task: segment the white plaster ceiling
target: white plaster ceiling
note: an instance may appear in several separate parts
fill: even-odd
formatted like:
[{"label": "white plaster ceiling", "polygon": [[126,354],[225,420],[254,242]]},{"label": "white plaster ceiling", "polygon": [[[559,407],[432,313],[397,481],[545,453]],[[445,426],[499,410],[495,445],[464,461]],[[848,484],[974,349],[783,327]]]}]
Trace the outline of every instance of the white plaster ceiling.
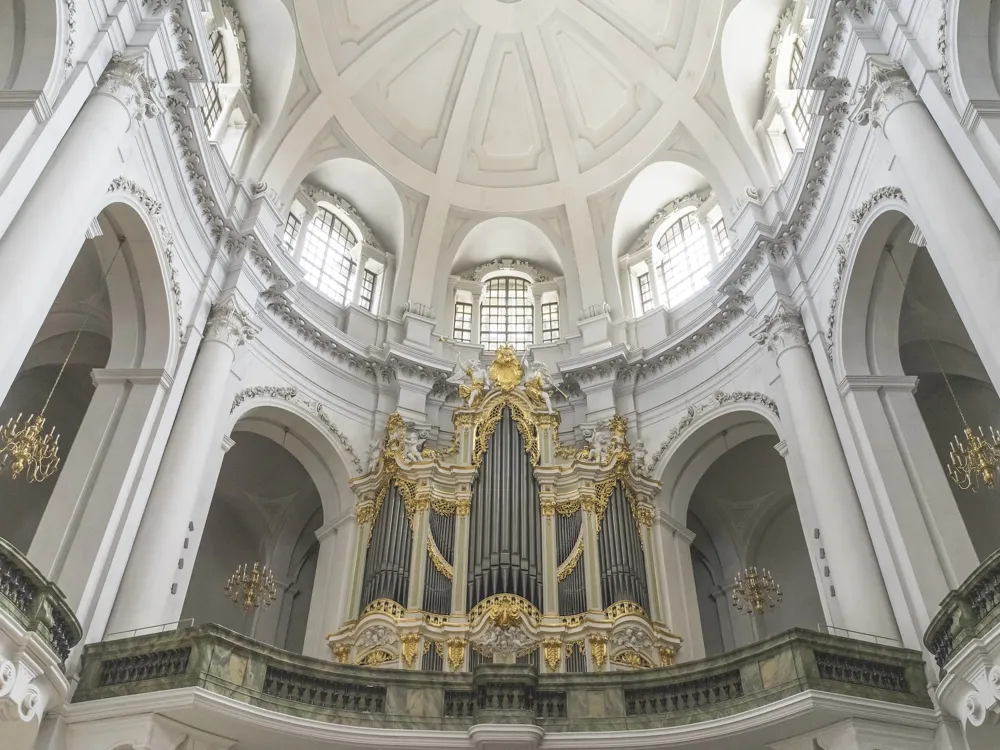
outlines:
[{"label": "white plaster ceiling", "polygon": [[321,93],[288,134],[272,164],[298,162],[294,150],[319,142],[332,119],[363,153],[391,177],[421,193],[465,209],[493,213],[534,211],[566,204],[568,195],[591,196],[640,167],[691,109],[701,109],[695,98],[718,40],[724,3],[711,0],[297,0],[293,3],[304,57]]}]

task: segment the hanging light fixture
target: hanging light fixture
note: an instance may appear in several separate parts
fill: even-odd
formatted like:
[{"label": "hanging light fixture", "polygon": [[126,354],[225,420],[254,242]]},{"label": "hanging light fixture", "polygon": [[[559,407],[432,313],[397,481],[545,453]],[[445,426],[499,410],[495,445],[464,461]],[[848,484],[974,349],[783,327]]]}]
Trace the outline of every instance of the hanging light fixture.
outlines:
[{"label": "hanging light fixture", "polygon": [[225,587],[225,592],[228,598],[236,605],[241,605],[246,612],[256,608],[268,608],[276,599],[276,584],[272,572],[266,567],[254,562],[251,569],[249,563],[238,566],[236,572],[229,578]]},{"label": "hanging light fixture", "polygon": [[942,365],[927,333],[920,315],[910,306],[905,294],[905,282],[892,254],[891,248],[885,248],[887,253],[904,290],[903,299],[916,320],[962,422],[962,435],[953,435],[949,443],[949,461],[946,467],[947,472],[952,481],[962,490],[971,489],[974,493],[982,486],[993,489],[1000,466],[1000,434],[990,425],[988,437],[981,425],[976,430],[969,425],[955,393],[950,380]]},{"label": "hanging light fixture", "polygon": [[732,597],[732,604],[739,611],[749,614],[756,613],[762,616],[765,606],[772,610],[782,602],[782,593],[780,589],[780,585],[775,582],[770,572],[766,569],[762,569],[759,574],[756,566],[750,566],[744,571],[735,575]]},{"label": "hanging light fixture", "polygon": [[[17,479],[23,472],[29,482],[35,483],[44,481],[56,472],[60,464],[59,443],[60,436],[55,431],[54,425],[45,433],[46,412],[75,349],[93,313],[93,307],[87,314],[65,358],[41,410],[36,414],[31,414],[22,425],[23,412],[15,418],[10,418],[5,425],[0,426],[0,471],[8,471],[12,479]],[[125,243],[123,239],[102,277],[102,291],[106,280]]]}]

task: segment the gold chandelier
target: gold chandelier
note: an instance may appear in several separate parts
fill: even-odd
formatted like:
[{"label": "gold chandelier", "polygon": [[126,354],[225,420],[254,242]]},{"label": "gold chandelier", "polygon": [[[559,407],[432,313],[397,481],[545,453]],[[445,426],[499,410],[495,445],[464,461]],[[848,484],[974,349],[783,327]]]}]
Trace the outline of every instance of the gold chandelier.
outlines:
[{"label": "gold chandelier", "polygon": [[[953,389],[951,382],[938,357],[937,352],[926,332],[922,318],[911,307],[911,312],[916,320],[946,386],[963,426],[962,435],[953,435],[949,443],[949,461],[946,467],[947,472],[952,481],[962,490],[970,489],[975,493],[982,485],[992,490],[1000,465],[1000,434],[990,425],[988,437],[982,427],[978,427],[978,434],[968,423]],[[887,247],[886,251],[904,290],[903,299],[905,304],[909,305],[905,295],[905,282],[892,254],[891,249]]]},{"label": "gold chandelier", "polygon": [[[40,412],[29,416],[22,426],[22,413],[16,419],[10,418],[5,425],[0,426],[0,471],[7,470],[15,481],[24,472],[29,482],[35,483],[44,481],[57,471],[61,460],[59,453],[59,438],[54,425],[45,433],[46,411],[76,347],[93,313],[93,307],[87,314],[74,339]],[[122,240],[102,277],[102,290],[113,265],[125,244]]]},{"label": "gold chandelier", "polygon": [[751,566],[741,573],[735,575],[732,597],[733,606],[739,611],[751,614],[755,612],[761,616],[764,612],[765,605],[772,610],[782,602],[782,593],[779,585],[774,580],[770,572],[766,569],[762,569],[759,574],[756,566]]},{"label": "gold chandelier", "polygon": [[256,608],[268,608],[276,599],[276,584],[272,572],[265,566],[261,566],[256,561],[251,568],[249,564],[245,564],[238,566],[235,573],[229,578],[225,587],[225,592],[228,598],[236,605],[241,605],[246,612]]}]

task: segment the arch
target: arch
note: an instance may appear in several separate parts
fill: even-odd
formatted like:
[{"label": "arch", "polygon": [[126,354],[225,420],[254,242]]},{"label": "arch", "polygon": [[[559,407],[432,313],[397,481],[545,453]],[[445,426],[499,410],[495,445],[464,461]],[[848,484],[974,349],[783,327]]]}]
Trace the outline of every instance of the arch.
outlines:
[{"label": "arch", "polygon": [[721,67],[730,105],[741,134],[760,165],[766,164],[762,147],[755,135],[755,127],[764,107],[766,88],[765,79],[769,64],[769,48],[776,27],[787,0],[741,0],[734,8],[725,23],[722,35],[721,50]]},{"label": "arch", "polygon": [[[743,441],[762,435],[771,434],[776,436],[776,443],[782,440],[783,428],[775,410],[766,404],[771,400],[755,401],[735,398],[729,403],[720,402],[719,398],[745,395],[766,398],[759,394],[723,394],[719,392],[711,400],[689,408],[688,413],[654,457],[651,475],[659,478],[662,487],[656,501],[670,516],[682,522],[686,517],[692,494],[697,483],[711,464],[726,451]],[[720,436],[724,429],[727,434],[724,442]]]},{"label": "arch", "polygon": [[995,40],[995,32],[991,31],[991,15],[995,12],[992,0],[953,0],[945,6],[945,54],[943,62],[950,74],[949,78],[952,94],[959,112],[963,112],[971,101],[987,102],[1000,100],[1000,93],[995,75],[994,57],[991,53],[991,42]]},{"label": "arch", "polygon": [[43,92],[51,104],[55,101],[57,90],[63,78],[63,52],[65,46],[67,62],[71,56],[68,41],[70,37],[69,18],[70,11],[66,3],[59,0],[0,0],[0,91]]},{"label": "arch", "polygon": [[232,0],[238,14],[246,37],[249,54],[248,64],[252,81],[252,98],[253,108],[260,121],[251,159],[249,163],[254,164],[276,130],[291,90],[297,58],[297,47],[295,27],[289,10],[281,0]]},{"label": "arch", "polygon": [[[285,449],[304,467],[318,490],[325,519],[335,518],[351,506],[349,466],[355,461],[340,443],[330,437],[330,429],[313,413],[296,403],[270,397],[261,397],[239,405],[231,412],[227,432],[254,432],[280,444],[285,437]],[[290,427],[287,439],[284,434],[284,426]]]}]

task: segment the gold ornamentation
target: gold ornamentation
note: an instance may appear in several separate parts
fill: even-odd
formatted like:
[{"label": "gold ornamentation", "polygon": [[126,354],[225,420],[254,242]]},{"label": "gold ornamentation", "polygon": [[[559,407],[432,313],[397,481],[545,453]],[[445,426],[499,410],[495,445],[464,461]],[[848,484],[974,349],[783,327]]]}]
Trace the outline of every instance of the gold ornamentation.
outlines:
[{"label": "gold ornamentation", "polygon": [[675,649],[668,646],[664,646],[659,649],[660,665],[662,667],[674,666],[676,653]]},{"label": "gold ornamentation", "polygon": [[370,501],[366,501],[358,504],[356,509],[357,519],[359,524],[373,523],[375,516],[375,503]]},{"label": "gold ornamentation", "polygon": [[490,441],[503,415],[504,407],[510,408],[511,416],[524,440],[526,450],[530,457],[532,466],[538,466],[540,451],[534,417],[523,405],[522,401],[512,394],[505,394],[496,400],[488,411],[480,414],[475,427],[476,439],[473,455],[473,465],[478,468],[487,449]]},{"label": "gold ornamentation", "polygon": [[581,528],[581,533],[574,547],[563,563],[557,568],[557,581],[561,583],[573,573],[578,563],[582,556],[584,545],[584,536]]},{"label": "gold ornamentation", "polygon": [[[470,408],[474,408],[479,401],[485,396],[486,386],[482,380],[474,378],[470,373],[471,384],[458,384],[459,395],[462,401]],[[474,393],[476,397],[471,402],[470,398]]]},{"label": "gold ornamentation", "polygon": [[606,616],[611,622],[615,622],[623,617],[630,615],[634,615],[646,618],[643,608],[634,602],[622,600],[614,603],[608,607],[605,611]]},{"label": "gold ornamentation", "polygon": [[489,369],[491,381],[505,392],[510,392],[522,382],[524,371],[512,346],[508,345],[501,345],[497,350],[494,360]]},{"label": "gold ornamentation", "polygon": [[471,507],[471,498],[459,498],[455,500],[454,511],[456,516],[463,517],[469,515]]},{"label": "gold ornamentation", "polygon": [[756,613],[762,616],[766,604],[769,609],[773,609],[782,602],[782,594],[780,590],[780,586],[776,583],[767,569],[762,569],[760,574],[755,566],[750,566],[742,573],[737,573],[734,580],[734,586],[732,596],[732,604],[739,611],[749,614]]},{"label": "gold ornamentation", "polygon": [[644,503],[637,503],[634,508],[634,514],[636,522],[641,525],[652,526],[653,522],[654,511],[653,507]]},{"label": "gold ornamentation", "polygon": [[557,638],[548,638],[543,641],[543,650],[545,663],[550,671],[556,671],[560,663],[561,641]]},{"label": "gold ornamentation", "polygon": [[557,436],[554,439],[555,448],[554,451],[556,457],[567,460],[572,460],[576,458],[578,450],[575,444],[564,444],[560,442]]},{"label": "gold ornamentation", "polygon": [[541,613],[528,601],[519,596],[512,594],[496,594],[481,601],[472,608],[469,613],[469,620],[474,624],[478,623],[483,617],[488,617],[493,625],[502,629],[506,629],[519,623],[522,612],[536,626],[541,619]]},{"label": "gold ornamentation", "polygon": [[650,662],[640,653],[634,650],[628,649],[615,655],[612,660],[614,663],[623,665],[633,669],[637,669],[648,668],[652,666]]},{"label": "gold ornamentation", "polygon": [[[536,423],[539,428],[546,427],[553,428],[557,428],[561,422],[558,410],[554,412],[544,412],[536,415]],[[538,378],[540,382],[540,376]]]},{"label": "gold ornamentation", "polygon": [[599,669],[603,668],[607,659],[607,637],[602,634],[591,634],[589,638],[591,650],[591,657],[594,665]]},{"label": "gold ornamentation", "polygon": [[573,515],[579,511],[581,507],[581,502],[580,498],[574,498],[556,504],[556,511],[562,516],[569,517]]},{"label": "gold ornamentation", "polygon": [[344,664],[348,662],[350,651],[350,646],[346,645],[342,645],[334,648],[334,654],[337,659],[338,663]]},{"label": "gold ornamentation", "polygon": [[464,638],[452,638],[447,641],[447,646],[449,670],[454,672],[460,668],[464,662],[467,642]]},{"label": "gold ornamentation", "polygon": [[377,667],[395,660],[395,656],[384,649],[375,649],[362,657],[357,663],[362,666]]},{"label": "gold ornamentation", "polygon": [[276,584],[272,572],[265,566],[261,566],[256,561],[250,569],[249,563],[238,566],[235,573],[228,580],[225,586],[226,595],[234,604],[241,605],[247,613],[252,609],[269,607],[276,599]]},{"label": "gold ornamentation", "polygon": [[449,580],[453,580],[453,568],[444,557],[437,546],[432,536],[429,535],[427,543],[427,551],[434,568]]},{"label": "gold ornamentation", "polygon": [[419,650],[419,645],[420,635],[417,633],[405,633],[400,638],[402,645],[402,657],[405,663],[406,669],[412,669]]},{"label": "gold ornamentation", "polygon": [[405,608],[395,601],[385,598],[380,598],[374,600],[366,606],[362,615],[363,616],[373,613],[380,613],[388,616],[397,621],[403,617],[405,613]]},{"label": "gold ornamentation", "polygon": [[56,471],[60,463],[59,448],[59,435],[55,434],[55,426],[51,427],[48,434],[44,434],[45,418],[42,413],[35,415],[30,415],[25,424],[21,425],[21,413],[16,419],[10,418],[6,424],[0,428],[0,469],[9,469],[11,479],[17,479],[22,472],[26,472],[27,480],[32,483],[44,481]]},{"label": "gold ornamentation", "polygon": [[554,517],[556,510],[556,504],[554,499],[545,499],[540,501],[541,513],[543,517]]},{"label": "gold ornamentation", "polygon": [[947,469],[950,478],[962,490],[971,489],[974,493],[981,486],[993,489],[996,475],[1000,468],[1000,434],[991,426],[989,427],[990,437],[986,437],[981,425],[977,436],[969,425],[964,425],[964,441],[956,435],[949,444],[950,458]]}]

